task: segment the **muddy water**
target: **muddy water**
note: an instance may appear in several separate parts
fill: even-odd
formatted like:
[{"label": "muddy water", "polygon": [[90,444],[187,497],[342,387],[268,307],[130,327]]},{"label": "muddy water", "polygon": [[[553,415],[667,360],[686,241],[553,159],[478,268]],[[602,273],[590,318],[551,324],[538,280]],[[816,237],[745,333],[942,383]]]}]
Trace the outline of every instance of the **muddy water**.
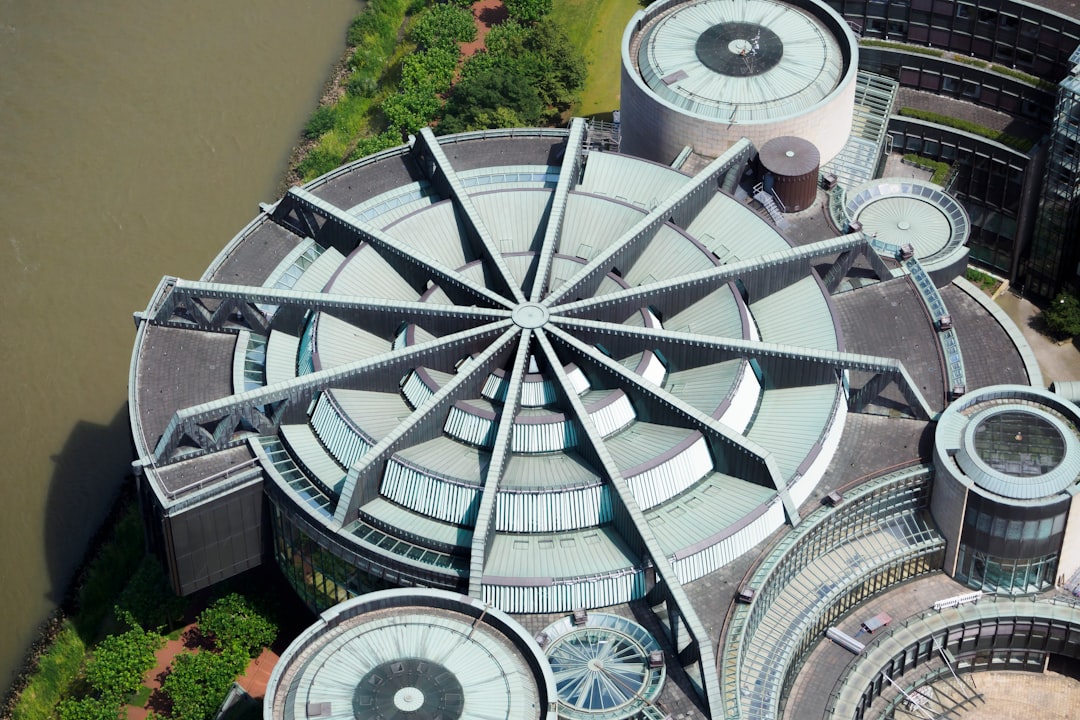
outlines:
[{"label": "muddy water", "polygon": [[211,0],[108,0],[52,2],[0,0],[0,392],[0,605],[4,626],[0,634],[0,695],[8,687],[23,652],[54,605],[127,472],[131,453],[125,403],[128,366],[134,333],[131,312],[142,307],[162,274],[196,278],[225,242],[257,213],[259,201],[272,201],[290,149],[343,47],[347,22],[361,7],[356,0],[262,0],[252,3]]}]

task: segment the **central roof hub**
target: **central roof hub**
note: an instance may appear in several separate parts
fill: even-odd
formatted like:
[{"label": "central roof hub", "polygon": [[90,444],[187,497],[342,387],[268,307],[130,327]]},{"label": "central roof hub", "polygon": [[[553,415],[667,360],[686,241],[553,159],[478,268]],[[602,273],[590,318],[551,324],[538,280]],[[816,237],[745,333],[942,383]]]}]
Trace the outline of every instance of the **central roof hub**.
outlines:
[{"label": "central roof hub", "polygon": [[550,316],[548,309],[540,304],[532,303],[524,303],[515,308],[512,312],[512,319],[515,324],[524,329],[536,329],[541,327],[546,324]]}]

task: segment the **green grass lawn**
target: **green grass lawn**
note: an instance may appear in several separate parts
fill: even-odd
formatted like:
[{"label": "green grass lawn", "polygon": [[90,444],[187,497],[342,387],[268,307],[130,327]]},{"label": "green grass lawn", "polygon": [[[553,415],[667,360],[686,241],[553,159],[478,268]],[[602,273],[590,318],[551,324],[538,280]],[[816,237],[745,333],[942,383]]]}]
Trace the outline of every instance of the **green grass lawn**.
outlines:
[{"label": "green grass lawn", "polygon": [[580,101],[573,111],[574,116],[600,116],[604,119],[610,119],[611,112],[619,107],[619,95],[621,56],[620,47],[623,33],[630,19],[643,6],[636,0],[555,0],[552,16],[562,27],[572,42],[584,55],[587,67],[587,77]]}]

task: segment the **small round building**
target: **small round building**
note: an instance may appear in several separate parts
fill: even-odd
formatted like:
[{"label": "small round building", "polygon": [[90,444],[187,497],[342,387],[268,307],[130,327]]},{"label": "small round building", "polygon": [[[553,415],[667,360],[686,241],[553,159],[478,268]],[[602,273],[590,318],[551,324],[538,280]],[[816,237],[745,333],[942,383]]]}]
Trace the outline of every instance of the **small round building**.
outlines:
[{"label": "small round building", "polygon": [[383,590],[336,605],[291,643],[275,667],[264,697],[264,718],[271,720],[308,720],[413,718],[421,720],[557,720],[554,676],[549,662],[534,641],[517,622],[501,612],[469,598],[434,590]]},{"label": "small round building", "polygon": [[811,0],[791,2],[776,0],[671,0],[655,3],[637,14],[623,34],[620,112],[622,151],[668,164],[688,145],[703,156],[716,156],[745,136],[759,148],[773,138],[796,135],[817,147],[823,164],[835,157],[847,141],[852,125],[857,69],[857,42],[844,20],[826,4]]},{"label": "small round building", "polygon": [[957,580],[982,591],[1009,594],[1035,593],[1052,587],[1062,578],[1070,578],[1080,565],[1080,514],[1074,511],[1080,487],[1080,410],[1073,403],[1045,390],[1021,386],[991,386],[965,396],[944,410],[934,437],[935,479],[931,510],[948,543],[944,569]]}]

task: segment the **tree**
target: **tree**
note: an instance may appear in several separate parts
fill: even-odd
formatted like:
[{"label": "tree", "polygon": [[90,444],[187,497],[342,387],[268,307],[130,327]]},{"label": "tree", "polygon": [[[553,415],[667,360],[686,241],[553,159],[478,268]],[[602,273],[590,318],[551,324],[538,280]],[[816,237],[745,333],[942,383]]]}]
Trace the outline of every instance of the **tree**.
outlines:
[{"label": "tree", "polygon": [[231,593],[215,601],[198,616],[198,624],[200,632],[214,639],[218,648],[224,652],[235,646],[251,657],[255,657],[262,648],[271,644],[277,636],[277,625],[246,598],[236,593]]},{"label": "tree", "polygon": [[428,8],[419,15],[409,32],[409,37],[423,49],[427,50],[437,47],[452,47],[458,43],[474,41],[476,34],[476,26],[472,13],[458,5],[440,4]]},{"label": "tree", "polygon": [[1056,296],[1040,314],[1052,334],[1061,337],[1073,337],[1080,334],[1080,300],[1075,293],[1063,291]]},{"label": "tree", "polygon": [[544,18],[552,9],[552,0],[504,0],[509,17],[523,24],[533,24]]},{"label": "tree", "polygon": [[117,602],[118,616],[129,614],[132,619],[127,623],[152,628],[159,631],[163,628],[169,631],[182,620],[188,603],[185,599],[176,595],[170,586],[159,561],[151,555],[146,555],[142,562],[121,593]]},{"label": "tree", "polygon": [[142,685],[143,676],[156,662],[155,653],[164,643],[164,637],[135,627],[121,634],[107,636],[95,647],[93,657],[87,667],[86,674],[87,680],[104,701],[114,701],[118,704]]},{"label": "tree", "polygon": [[529,76],[518,73],[512,67],[503,73],[496,67],[466,76],[455,87],[444,109],[443,117],[438,129],[441,134],[494,127],[496,122],[504,123],[509,122],[514,126],[529,126],[538,124],[543,116],[544,106],[537,89]]},{"label": "tree", "polygon": [[242,673],[248,661],[248,656],[239,645],[234,645],[219,653],[208,651],[181,654],[174,659],[172,667],[162,684],[162,691],[169,699],[172,705],[171,717],[175,720],[208,720],[213,717],[236,677]]},{"label": "tree", "polygon": [[119,703],[111,704],[100,699],[91,697],[74,699],[66,698],[57,705],[57,712],[60,720],[119,720],[121,706]]}]

